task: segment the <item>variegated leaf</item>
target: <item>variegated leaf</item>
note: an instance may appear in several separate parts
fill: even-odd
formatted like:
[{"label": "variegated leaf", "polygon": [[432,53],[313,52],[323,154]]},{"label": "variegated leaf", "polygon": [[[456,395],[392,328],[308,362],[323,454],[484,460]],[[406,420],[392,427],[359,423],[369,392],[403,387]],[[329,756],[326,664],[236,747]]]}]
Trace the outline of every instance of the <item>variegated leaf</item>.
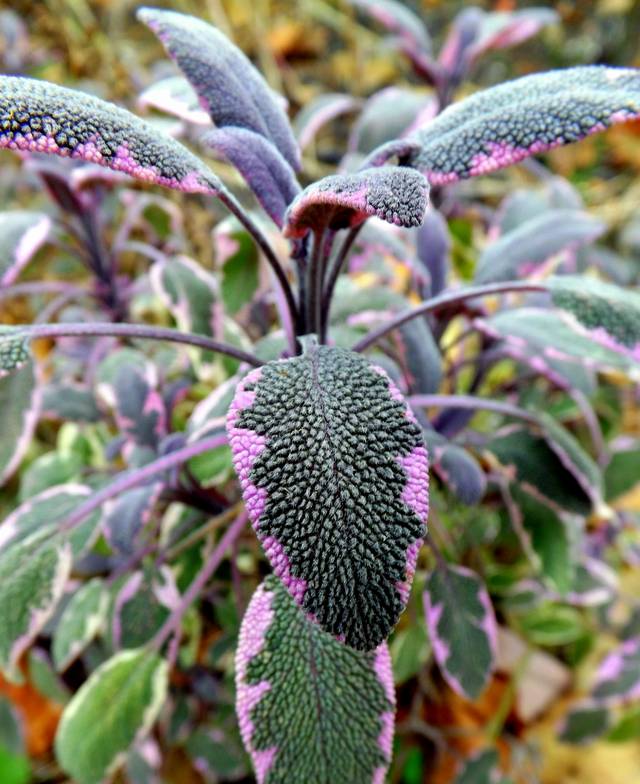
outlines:
[{"label": "variegated leaf", "polygon": [[491,601],[485,588],[478,575],[467,568],[448,564],[437,566],[428,578],[424,594],[425,617],[435,658],[445,679],[456,692],[468,698],[476,698],[486,686],[494,665],[497,652],[497,628]]},{"label": "variegated leaf", "polygon": [[562,742],[580,745],[586,745],[592,743],[607,731],[611,723],[611,717],[610,712],[605,706],[589,700],[585,700],[572,708],[558,728],[558,737]]},{"label": "variegated leaf", "polygon": [[0,379],[19,370],[29,363],[31,357],[29,341],[28,337],[22,329],[16,327],[0,325]]},{"label": "variegated leaf", "polygon": [[211,126],[211,120],[208,114],[199,104],[198,96],[190,84],[185,78],[178,76],[171,76],[162,79],[152,84],[141,93],[138,98],[138,104],[142,107],[151,107],[175,116],[182,120],[198,125]]},{"label": "variegated leaf", "polygon": [[391,759],[395,702],[390,656],[385,642],[371,652],[356,651],[335,640],[305,616],[276,577],[270,576],[260,585],[254,594],[243,620],[236,657],[236,706],[243,742],[251,756],[258,784],[275,784],[295,781],[319,784],[381,784]]},{"label": "variegated leaf", "polygon": [[302,238],[312,229],[330,228],[335,230],[359,225],[373,215],[398,226],[413,227],[421,225],[428,202],[428,183],[419,173],[397,167],[381,167],[364,170],[354,174],[341,174],[329,176],[312,184],[299,194],[287,210],[284,229],[285,237]]},{"label": "variegated leaf", "polygon": [[389,31],[397,35],[411,48],[426,54],[431,53],[432,43],[428,30],[418,15],[413,12],[406,4],[397,0],[351,0],[352,4],[366,13],[378,22]]},{"label": "variegated leaf", "polygon": [[18,679],[20,675],[18,667],[19,660],[52,615],[62,595],[72,564],[72,552],[70,543],[57,537],[51,537],[51,528],[43,528],[9,547],[3,547],[0,551],[0,616],[3,620],[0,626],[0,669],[11,679]]},{"label": "variegated leaf", "polygon": [[[486,174],[552,148],[577,141],[585,136],[601,131],[614,124],[634,119],[640,115],[640,70],[600,66],[579,66],[522,77],[482,91],[449,107],[407,140],[414,146],[402,158],[401,162],[422,171],[432,185],[440,185],[466,178]],[[384,158],[381,150],[376,159]]]},{"label": "variegated leaf", "polygon": [[213,335],[215,331],[216,312],[215,307],[219,299],[217,280],[199,264],[186,256],[177,256],[165,261],[156,262],[152,268],[150,278],[154,290],[171,313],[180,329],[206,335]]},{"label": "variegated leaf", "polygon": [[52,224],[51,220],[46,214],[30,211],[15,210],[0,213],[0,287],[11,285],[38,250],[46,240],[51,230]]},{"label": "variegated leaf", "polygon": [[299,168],[299,151],[285,113],[262,76],[243,53],[225,36],[212,26],[194,17],[161,9],[143,8],[138,10],[137,17],[156,34],[169,54],[176,62],[199,96],[201,104],[219,129],[231,126],[247,129],[264,137],[276,147],[293,168]]},{"label": "variegated leaf", "polygon": [[95,163],[147,182],[187,192],[216,195],[223,189],[220,181],[200,160],[180,144],[129,112],[93,96],[46,82],[23,78],[2,76],[0,80],[0,148],[46,153]]},{"label": "variegated leaf", "polygon": [[599,704],[612,705],[629,702],[640,699],[640,637],[635,637],[625,641],[604,658],[598,669],[594,686],[591,695]]},{"label": "variegated leaf", "polygon": [[146,649],[134,649],[118,653],[98,667],[75,695],[64,711],[56,734],[55,749],[58,762],[77,784],[99,784],[121,765],[129,748],[149,732],[165,701],[168,685],[168,664],[158,654]]},{"label": "variegated leaf", "polygon": [[227,430],[249,517],[275,570],[297,601],[325,629],[357,649],[371,650],[389,635],[407,601],[418,551],[424,535],[428,508],[427,453],[414,416],[385,372],[350,351],[308,343],[304,356],[272,362],[246,376],[238,387],[227,417]]},{"label": "variegated leaf", "polygon": [[108,607],[108,594],[101,579],[93,579],[79,587],[65,608],[55,628],[52,649],[53,659],[56,669],[60,672],[64,671],[84,650],[95,637],[104,629]]},{"label": "variegated leaf", "polygon": [[586,277],[562,276],[552,278],[546,281],[550,288],[553,302],[558,307],[571,313],[581,325],[592,340],[610,350],[621,354],[640,366],[640,294],[632,289],[624,289],[597,279]]},{"label": "variegated leaf", "polygon": [[107,510],[105,516],[103,526],[106,539],[115,551],[128,556],[133,553],[138,536],[152,518],[153,509],[159,497],[163,487],[161,482],[134,488],[121,494]]},{"label": "variegated leaf", "polygon": [[5,343],[0,335],[0,367],[11,371],[11,375],[4,375],[0,369],[0,410],[3,414],[0,418],[0,484],[16,471],[29,446],[38,418],[41,401],[41,389],[37,382],[34,364],[28,360],[27,349],[24,343],[12,341]]}]

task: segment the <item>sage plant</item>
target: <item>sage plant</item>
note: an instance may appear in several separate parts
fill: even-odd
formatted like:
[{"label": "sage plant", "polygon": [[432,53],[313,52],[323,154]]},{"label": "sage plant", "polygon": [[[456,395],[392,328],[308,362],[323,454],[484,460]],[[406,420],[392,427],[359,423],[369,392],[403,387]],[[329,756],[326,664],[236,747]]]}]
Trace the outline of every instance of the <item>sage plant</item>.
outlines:
[{"label": "sage plant", "polygon": [[[55,457],[32,464],[18,506],[0,525],[0,665],[11,680],[47,665],[65,680],[80,668],[86,679],[64,708],[55,743],[58,763],[79,784],[98,784],[122,765],[142,764],[141,743],[156,724],[167,737],[173,732],[161,716],[192,711],[168,676],[176,667],[195,672],[200,622],[192,607],[207,596],[228,553],[234,586],[243,582],[236,551],[250,521],[272,571],[254,592],[240,628],[235,660],[237,722],[258,782],[383,782],[392,759],[395,699],[388,639],[407,604],[425,536],[436,559],[424,582],[425,624],[435,659],[449,687],[467,698],[482,693],[496,664],[497,624],[489,592],[477,571],[447,558],[427,532],[429,452],[437,484],[472,506],[489,488],[500,496],[531,565],[530,600],[573,596],[577,605],[612,593],[592,540],[566,570],[546,561],[544,534],[533,521],[543,519],[568,542],[567,510],[579,517],[606,507],[600,468],[610,460],[579,373],[606,369],[633,376],[640,361],[640,295],[561,267],[552,275],[538,273],[557,249],[587,246],[604,230],[572,204],[560,240],[549,228],[551,202],[534,217],[546,224],[545,242],[534,245],[540,231],[504,211],[493,218],[497,241],[484,252],[472,285],[449,285],[447,222],[428,205],[429,190],[488,173],[640,116],[640,72],[591,65],[527,76],[471,95],[369,153],[359,166],[301,187],[301,152],[281,102],[247,58],[216,29],[190,16],[144,7],[137,17],[155,33],[188,82],[157,90],[155,100],[198,128],[197,145],[234,166],[264,212],[258,216],[193,151],[123,108],[68,88],[17,76],[0,77],[0,146],[16,152],[46,185],[61,215],[5,212],[0,223],[2,296],[56,297],[44,310],[65,317],[2,327],[0,400],[4,401],[0,470],[3,480],[17,473],[39,422],[64,421]],[[215,276],[175,248],[178,229],[161,232],[143,213],[149,205],[177,225],[176,207],[159,199],[140,203],[116,229],[115,247],[105,247],[100,230],[100,204],[121,186],[120,175],[223,204],[233,218],[215,229],[220,251],[231,255],[249,238],[270,271],[270,289],[255,287],[256,318],[251,335],[226,311]],[[479,395],[483,373],[505,355],[573,394],[591,429],[595,459],[547,412]],[[482,346],[469,394],[441,394],[445,325],[462,314]],[[92,277],[84,287],[51,280],[19,283],[19,276],[46,243],[63,250],[65,227]],[[412,302],[394,290],[356,288],[346,270],[382,244],[411,271]],[[512,473],[483,470],[471,451],[455,439],[479,410],[515,420],[483,446]],[[594,692],[601,713],[623,703],[633,690],[617,676],[639,654],[636,636],[604,668]],[[429,39],[392,2],[364,3],[395,30],[418,68],[433,73],[423,55]],[[438,72],[473,60],[486,42],[467,47],[468,13],[444,48]],[[119,264],[125,251],[146,257],[152,265],[142,290]],[[151,290],[178,328],[143,319]],[[197,384],[208,391],[179,427],[181,402]],[[107,441],[97,424],[89,441],[77,424],[103,421],[118,433]],[[443,109],[458,82],[437,77]],[[32,347],[42,338],[59,343],[45,361]],[[486,297],[502,297],[511,307],[482,308]],[[53,665],[36,652],[48,634]],[[217,743],[214,731],[198,735],[198,748]],[[408,258],[402,231],[415,242],[415,258]],[[67,159],[59,168],[42,160],[42,153]],[[501,33],[512,42],[523,36],[513,25]],[[136,347],[141,340],[156,345],[147,355]]]}]

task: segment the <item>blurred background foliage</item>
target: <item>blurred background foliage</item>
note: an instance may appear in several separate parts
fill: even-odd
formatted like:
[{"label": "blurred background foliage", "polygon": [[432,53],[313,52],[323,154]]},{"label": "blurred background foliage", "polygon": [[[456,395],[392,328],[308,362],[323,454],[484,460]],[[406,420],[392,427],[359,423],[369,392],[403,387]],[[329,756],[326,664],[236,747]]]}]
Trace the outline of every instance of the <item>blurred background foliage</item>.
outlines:
[{"label": "blurred background foliage", "polygon": [[[582,651],[583,635],[571,636],[573,617],[558,619],[563,663],[557,667],[540,651],[523,658],[516,649],[479,700],[466,701],[422,668],[429,654],[425,632],[415,620],[416,602],[409,606],[391,642],[399,691],[398,736],[391,780],[408,784],[452,782],[458,762],[493,740],[502,758],[510,758],[516,781],[550,784],[634,784],[640,780],[640,712],[630,719],[631,745],[601,741],[579,748],[560,743],[556,737],[557,724],[577,695],[585,692],[596,663],[612,642],[597,636]],[[408,62],[387,45],[381,31],[341,0],[171,0],[155,4],[206,18],[228,35],[253,59],[273,87],[288,97],[291,117],[317,95],[342,91],[363,98],[391,84],[426,89],[416,81]],[[156,78],[174,72],[156,39],[133,17],[139,3],[128,0],[3,0],[0,4],[0,63],[4,72],[24,74],[88,90],[137,111],[136,96]],[[551,4],[562,20],[516,48],[492,53],[483,60],[459,94],[530,72],[585,63],[640,66],[640,2],[631,0],[567,0]],[[549,154],[550,167],[577,186],[590,212],[606,221],[614,245],[622,246],[640,262],[640,227],[637,215],[640,192],[640,123],[630,123]],[[62,781],[46,767],[64,695],[57,700],[53,688],[32,681],[21,687],[0,682],[0,739],[11,749],[9,711],[17,708],[25,727],[24,748],[35,763],[38,781]],[[307,155],[304,171],[310,180],[332,172],[344,153],[353,116],[345,115],[324,129]],[[168,192],[164,198],[188,205],[182,212],[190,254],[209,268],[215,263],[210,234],[215,219],[210,208]],[[484,533],[501,525],[493,510],[453,507],[449,518],[435,521],[450,536],[463,536],[480,544]],[[214,635],[201,643],[198,689],[203,709],[217,710],[218,680],[208,675],[209,663],[230,652],[215,648],[229,643],[224,635]],[[235,772],[235,738],[230,747],[222,734],[213,745],[209,736],[191,737],[190,744],[206,756],[222,780],[250,780]],[[34,206],[41,197],[22,184],[16,160],[3,154],[0,205]],[[414,0],[406,4],[423,16],[436,43],[440,44],[453,17],[466,3]],[[613,403],[609,429],[640,438],[640,414],[635,393],[625,392],[621,410]],[[476,192],[493,205],[527,178],[519,167],[475,184]],[[462,276],[474,258],[472,225],[461,221],[455,233],[454,262]],[[179,757],[167,759],[162,780],[178,784],[203,781],[201,775]],[[0,754],[0,781],[7,784],[29,780],[17,755]],[[33,315],[22,300],[1,304],[4,323],[28,321]],[[217,610],[221,628],[238,622],[223,585],[218,586],[222,600]],[[640,595],[639,570],[620,568],[622,593]],[[542,712],[514,703],[514,678],[532,702],[549,692]],[[511,10],[535,4],[504,1],[476,3],[487,10]],[[621,498],[622,508],[640,512],[640,492],[636,489]],[[509,565],[495,563],[488,570],[496,590]],[[573,660],[580,662],[570,689],[566,668]],[[12,505],[16,484],[3,494],[5,507]],[[34,265],[34,280],[47,265]],[[469,784],[485,783],[483,778],[468,778]],[[527,745],[514,745],[513,738],[527,740]],[[415,594],[423,588],[418,577]]]}]

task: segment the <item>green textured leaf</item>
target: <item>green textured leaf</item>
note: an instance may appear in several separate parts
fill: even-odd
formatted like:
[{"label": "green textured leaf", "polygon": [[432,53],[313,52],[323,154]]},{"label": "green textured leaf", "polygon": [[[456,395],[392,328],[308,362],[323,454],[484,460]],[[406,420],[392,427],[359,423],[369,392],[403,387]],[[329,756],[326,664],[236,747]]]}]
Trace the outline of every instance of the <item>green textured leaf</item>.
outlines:
[{"label": "green textured leaf", "polygon": [[455,691],[463,696],[476,698],[486,686],[493,667],[497,650],[497,627],[490,599],[479,576],[470,570],[463,567],[450,565],[438,565],[428,578],[424,594],[425,615],[432,648],[437,662],[446,680]]},{"label": "green textured leaf", "polygon": [[13,373],[21,368],[29,362],[31,356],[28,338],[20,328],[6,326],[2,325],[0,328],[0,377]]},{"label": "green textured leaf", "polygon": [[55,630],[52,650],[55,667],[59,671],[64,671],[86,647],[104,627],[109,604],[108,595],[100,579],[93,579],[80,587],[73,596],[65,608]]},{"label": "green textured leaf", "polygon": [[11,679],[19,679],[18,661],[51,616],[63,593],[65,584],[70,573],[72,562],[71,544],[50,536],[50,531],[44,529],[0,551],[0,629],[0,669]]},{"label": "green textured leaf", "polygon": [[70,694],[69,690],[56,673],[46,652],[37,648],[33,648],[29,651],[28,662],[29,682],[34,686],[37,691],[48,699],[61,705],[65,705],[70,700]]},{"label": "green textured leaf", "polygon": [[256,590],[243,620],[236,657],[237,714],[244,744],[251,756],[258,780],[263,784],[367,784],[382,780],[390,762],[395,702],[389,653],[385,642],[376,651],[360,652],[341,644],[306,617],[277,578],[271,576]]},{"label": "green textured leaf", "polygon": [[497,751],[494,749],[487,749],[480,752],[473,757],[464,762],[455,779],[453,784],[498,784],[500,777],[498,766],[499,760]]},{"label": "green textured leaf", "polygon": [[428,661],[431,650],[425,628],[420,624],[415,624],[399,631],[395,634],[390,645],[393,667],[394,681],[396,685],[400,685],[417,674]]},{"label": "green textured leaf", "polygon": [[553,302],[558,307],[570,312],[581,325],[586,329],[593,340],[614,351],[619,352],[640,365],[640,294],[632,289],[624,289],[597,279],[581,276],[562,276],[551,278],[546,282],[550,288]]},{"label": "green textured leaf", "polygon": [[79,784],[98,784],[122,763],[129,748],[149,731],[163,706],[168,686],[168,665],[158,654],[143,649],[121,651],[101,665],[82,686],[65,709],[59,725],[55,741],[56,756],[62,768]]},{"label": "green textured leaf", "polygon": [[522,632],[532,643],[543,646],[556,646],[565,645],[576,641],[584,636],[586,629],[585,624],[579,612],[572,608],[554,605],[545,605],[535,609],[519,620]]},{"label": "green textured leaf", "polygon": [[[246,231],[239,230],[224,235],[226,243],[235,243],[235,250],[226,258],[222,267],[221,293],[226,313],[233,316],[245,305],[249,303],[255,294],[259,284],[259,260],[255,244]],[[218,236],[218,242],[222,241]]]},{"label": "green textured leaf", "polygon": [[624,494],[640,483],[640,445],[632,449],[618,451],[613,454],[605,472],[605,478],[606,496],[608,500],[613,500]]}]

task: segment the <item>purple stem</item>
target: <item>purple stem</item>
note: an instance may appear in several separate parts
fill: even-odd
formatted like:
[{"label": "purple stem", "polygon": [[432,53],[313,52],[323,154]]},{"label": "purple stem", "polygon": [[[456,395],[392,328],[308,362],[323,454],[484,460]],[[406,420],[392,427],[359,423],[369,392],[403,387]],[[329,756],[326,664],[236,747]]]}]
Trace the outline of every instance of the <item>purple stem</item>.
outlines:
[{"label": "purple stem", "polygon": [[201,453],[226,445],[227,439],[225,434],[218,434],[189,445],[155,460],[140,468],[119,475],[115,481],[99,490],[76,508],[66,519],[60,528],[65,531],[71,529],[104,503],[114,497],[144,483],[149,479],[182,464]]},{"label": "purple stem", "polygon": [[298,322],[298,310],[291,287],[284,270],[277,258],[273,249],[267,239],[262,232],[231,193],[223,190],[219,195],[219,199],[240,222],[252,237],[261,250],[272,269],[278,281],[290,312],[292,321]]},{"label": "purple stem", "polygon": [[428,300],[415,308],[402,312],[388,322],[373,330],[351,347],[353,351],[362,352],[385,335],[414,318],[429,313],[479,297],[512,292],[545,292],[549,289],[543,284],[537,284],[525,282],[511,281],[503,283],[489,284],[461,290],[444,293]]},{"label": "purple stem", "polygon": [[408,398],[409,405],[428,407],[433,406],[476,410],[485,410],[522,419],[534,424],[539,424],[539,419],[536,414],[516,406],[501,401],[489,400],[468,395],[422,394],[424,395],[415,395]]},{"label": "purple stem", "polygon": [[171,634],[178,633],[182,618],[191,605],[198,597],[222,561],[228,548],[233,544],[243,531],[246,526],[248,519],[248,514],[244,510],[227,529],[205,563],[201,570],[191,583],[181,599],[179,604],[172,612],[170,616],[159,630],[151,642],[151,646],[158,651]]},{"label": "purple stem", "polygon": [[330,269],[328,278],[322,294],[321,331],[320,341],[325,343],[328,330],[330,311],[333,295],[338,278],[350,251],[356,239],[364,224],[363,223],[350,230],[342,244]]},{"label": "purple stem", "polygon": [[32,325],[21,325],[20,329],[26,333],[31,338],[78,336],[108,336],[141,339],[162,340],[196,346],[203,349],[224,354],[256,367],[262,366],[263,362],[255,356],[225,343],[220,342],[204,336],[183,332],[173,329],[154,326],[135,324],[97,323],[71,323]]},{"label": "purple stem", "polygon": [[76,296],[95,296],[93,293],[81,287],[61,281],[36,281],[20,283],[0,289],[0,300],[13,297],[24,296],[52,294],[65,294],[73,292]]}]

